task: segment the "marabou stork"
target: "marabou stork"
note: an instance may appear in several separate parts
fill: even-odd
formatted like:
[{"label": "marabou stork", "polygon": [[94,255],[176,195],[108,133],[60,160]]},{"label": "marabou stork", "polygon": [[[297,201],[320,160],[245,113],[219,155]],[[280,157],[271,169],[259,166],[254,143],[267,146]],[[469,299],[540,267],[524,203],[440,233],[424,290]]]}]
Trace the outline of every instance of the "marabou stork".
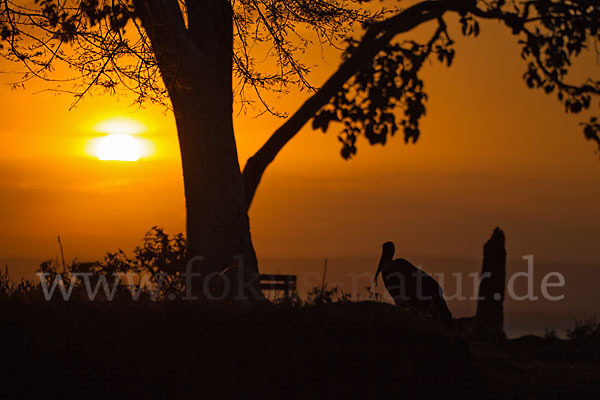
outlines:
[{"label": "marabou stork", "polygon": [[440,320],[447,325],[452,321],[452,315],[445,302],[442,289],[434,278],[404,259],[393,259],[395,251],[395,245],[391,242],[385,242],[382,247],[382,253],[381,257],[374,280],[377,281],[377,277],[381,273],[386,289],[398,306],[406,306],[411,307],[420,312],[427,313],[435,318]]}]

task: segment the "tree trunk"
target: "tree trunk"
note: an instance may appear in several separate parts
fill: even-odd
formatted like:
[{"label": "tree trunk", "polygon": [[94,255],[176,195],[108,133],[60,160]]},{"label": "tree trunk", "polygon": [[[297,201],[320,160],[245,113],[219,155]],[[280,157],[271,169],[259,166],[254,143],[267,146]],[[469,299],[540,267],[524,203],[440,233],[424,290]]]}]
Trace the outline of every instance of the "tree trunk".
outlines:
[{"label": "tree trunk", "polygon": [[224,0],[210,0],[190,2],[187,28],[176,2],[155,0],[140,3],[141,18],[152,44],[160,70],[171,100],[177,127],[182,161],[187,214],[186,222],[189,259],[194,273],[200,272],[203,276],[193,281],[193,293],[209,299],[258,299],[262,297],[259,287],[257,261],[251,239],[247,209],[233,128],[232,113],[233,96],[232,91],[232,16],[229,2]]},{"label": "tree trunk", "polygon": [[[233,268],[239,273],[244,272],[243,283],[258,273],[256,256],[252,245],[240,170],[233,131],[231,107],[214,97],[205,95],[194,90],[190,93],[182,94],[172,97],[181,150],[187,213],[188,256],[190,260],[204,257],[201,270],[205,275],[222,271],[228,267],[236,267],[238,262],[236,257],[242,256],[243,264],[241,269]],[[212,276],[211,292],[222,278]],[[228,282],[233,290],[243,282]],[[214,297],[221,297],[219,293],[209,293]]]}]

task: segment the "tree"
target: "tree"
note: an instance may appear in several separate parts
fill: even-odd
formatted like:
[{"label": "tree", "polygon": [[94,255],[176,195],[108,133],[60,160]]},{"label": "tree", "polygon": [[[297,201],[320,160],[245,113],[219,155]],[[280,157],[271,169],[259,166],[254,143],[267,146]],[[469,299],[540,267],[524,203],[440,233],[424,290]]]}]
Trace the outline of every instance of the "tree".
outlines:
[{"label": "tree", "polygon": [[[187,213],[188,256],[203,255],[205,275],[232,265],[234,256],[243,255],[243,276],[248,295],[256,296],[257,262],[251,239],[247,212],[264,172],[283,147],[311,120],[314,128],[327,131],[333,121],[341,124],[342,157],[351,158],[356,152],[357,137],[362,136],[371,144],[383,144],[400,130],[406,142],[416,142],[427,96],[419,73],[426,60],[433,58],[450,66],[455,54],[445,20],[450,13],[459,15],[463,35],[478,36],[480,20],[502,21],[521,45],[526,68],[524,78],[528,86],[556,94],[570,114],[590,108],[592,97],[600,95],[600,82],[590,79],[580,84],[568,82],[567,75],[572,62],[594,40],[599,39],[600,4],[595,0],[425,0],[406,7],[397,1],[342,0],[35,0],[29,7],[4,0],[0,14],[0,38],[5,59],[23,64],[27,70],[22,82],[36,78],[52,80],[55,64],[65,64],[78,73],[69,92],[75,94],[75,103],[95,87],[114,93],[123,88],[134,92],[138,102],[153,101],[170,105],[174,112],[181,149]],[[284,91],[294,84],[311,92],[303,105],[282,124],[240,170],[232,121],[233,96],[239,96],[245,104],[257,99],[267,111],[273,112],[262,96],[265,90]],[[306,31],[314,31],[322,45],[344,47],[342,64],[320,88],[313,88],[305,77],[309,69],[302,63],[302,50],[308,43]],[[403,41],[402,35],[427,22],[436,25],[428,42]],[[267,49],[277,68],[260,68],[254,59],[256,48]],[[598,120],[594,118],[584,124],[584,136],[600,145]]]}]

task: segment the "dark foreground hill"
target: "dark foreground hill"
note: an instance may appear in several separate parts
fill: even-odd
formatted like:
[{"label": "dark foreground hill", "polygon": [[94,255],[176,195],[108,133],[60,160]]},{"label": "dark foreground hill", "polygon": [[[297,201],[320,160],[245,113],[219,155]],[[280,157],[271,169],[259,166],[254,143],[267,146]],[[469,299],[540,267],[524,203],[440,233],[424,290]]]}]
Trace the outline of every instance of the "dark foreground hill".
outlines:
[{"label": "dark foreground hill", "polygon": [[320,305],[278,306],[267,304],[259,307],[205,306],[179,302],[157,304],[65,303],[38,303],[34,305],[7,301],[0,303],[0,317],[2,321],[2,366],[3,390],[17,389],[15,398],[158,398],[271,398],[294,399],[327,398],[376,399],[484,399],[598,398],[600,377],[598,365],[588,356],[540,339],[534,343],[509,342],[499,346],[475,344],[423,316],[382,303],[340,303]]}]

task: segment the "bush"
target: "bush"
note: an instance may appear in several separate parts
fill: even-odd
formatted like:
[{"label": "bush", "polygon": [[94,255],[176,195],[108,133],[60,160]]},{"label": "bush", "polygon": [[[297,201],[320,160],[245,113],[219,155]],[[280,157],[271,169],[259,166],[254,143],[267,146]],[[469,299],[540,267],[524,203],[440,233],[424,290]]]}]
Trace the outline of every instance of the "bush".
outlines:
[{"label": "bush", "polygon": [[596,318],[596,314],[592,317],[581,321],[575,321],[575,326],[573,330],[569,330],[567,334],[568,339],[574,344],[587,347],[593,349],[597,354],[600,353],[600,322]]},{"label": "bush", "polygon": [[[160,228],[154,227],[144,236],[142,245],[135,248],[131,258],[122,250],[106,254],[103,261],[81,262],[74,260],[71,264],[59,266],[57,261],[50,260],[41,263],[39,269],[35,272],[44,274],[44,286],[39,282],[34,283],[24,280],[17,284],[9,279],[7,266],[4,272],[0,272],[0,300],[24,300],[28,302],[42,300],[44,293],[43,286],[49,289],[58,281],[58,285],[53,292],[52,301],[62,301],[60,286],[67,288],[73,287],[69,301],[84,301],[89,300],[84,282],[78,276],[86,275],[91,288],[96,288],[100,279],[105,279],[111,289],[117,281],[114,299],[119,301],[132,300],[132,294],[139,293],[136,300],[165,300],[171,292],[178,296],[183,293],[184,287],[180,272],[185,266],[186,241],[182,234],[170,236]],[[100,288],[94,300],[106,300],[108,295]]]}]

